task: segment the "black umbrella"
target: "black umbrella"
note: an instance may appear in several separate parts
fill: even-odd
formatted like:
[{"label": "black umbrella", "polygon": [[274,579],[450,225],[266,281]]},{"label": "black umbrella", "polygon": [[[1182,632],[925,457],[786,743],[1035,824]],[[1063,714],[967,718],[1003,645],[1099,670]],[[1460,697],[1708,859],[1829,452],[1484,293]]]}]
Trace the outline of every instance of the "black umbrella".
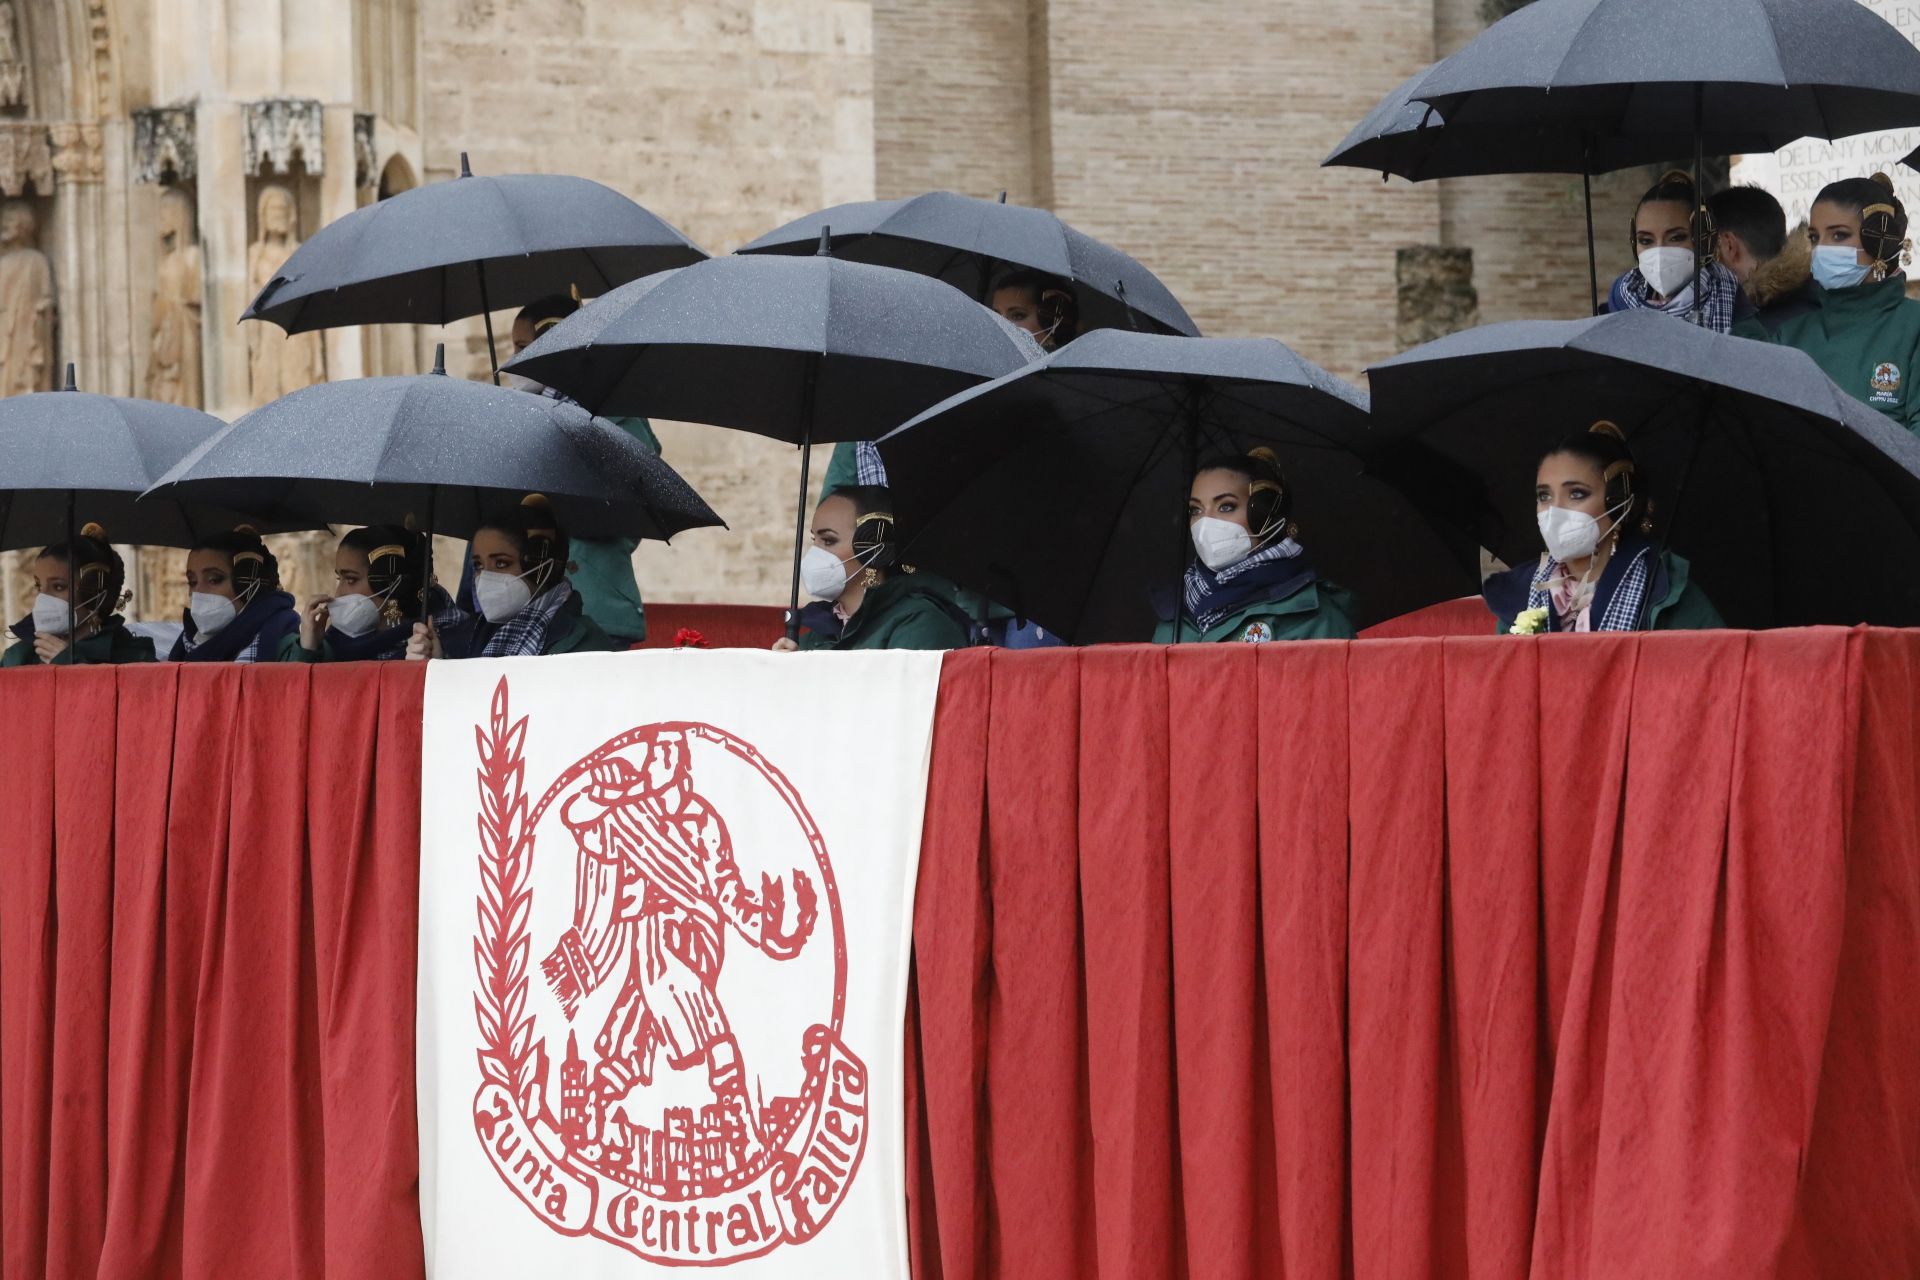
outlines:
[{"label": "black umbrella", "polygon": [[[219,505],[177,497],[142,499],[142,495],[174,464],[212,436],[228,428],[220,419],[195,409],[140,399],[84,393],[73,389],[73,369],[69,365],[67,390],[14,396],[0,400],[0,550],[36,547],[56,540],[76,505],[105,527],[116,542],[189,547],[202,536],[254,518],[244,504]],[[266,531],[311,528],[313,523],[258,523]]]},{"label": "black umbrella", "polygon": [[913,198],[844,204],[798,218],[742,247],[740,253],[811,254],[819,243],[823,229],[831,227],[835,256],[938,277],[985,303],[993,275],[1010,265],[1036,269],[1080,286],[1077,301],[1083,328],[1116,327],[1196,336],[1199,331],[1178,300],[1154,274],[1129,255],[1079,231],[1046,210],[965,196],[933,191]]},{"label": "black umbrella", "polygon": [[486,317],[489,353],[493,352],[492,310],[518,307],[572,286],[594,295],[660,270],[686,265],[708,256],[683,234],[625,196],[588,179],[558,175],[472,176],[463,152],[459,178],[412,189],[344,216],[321,229],[289,258],[241,317],[276,323],[290,334],[343,326],[393,323],[442,325],[477,313]]},{"label": "black umbrella", "polygon": [[801,446],[800,509],[797,515],[789,635],[797,629],[800,556],[805,539],[810,445],[872,439],[949,395],[1022,367],[1041,353],[1028,335],[949,286],[925,276],[832,258],[824,234],[816,257],[760,256],[717,258],[613,291],[550,330],[505,367],[563,392],[598,412],[704,423],[754,432]]},{"label": "black umbrella", "polygon": [[1605,418],[1624,429],[1653,502],[1656,538],[1691,561],[1698,581],[1730,624],[1749,627],[1835,623],[1920,624],[1920,578],[1901,567],[1920,560],[1920,443],[1884,416],[1846,395],[1801,351],[1713,333],[1648,311],[1585,320],[1497,324],[1443,338],[1370,368],[1375,434],[1388,454],[1401,442],[1414,442],[1473,477],[1466,485],[1433,482],[1410,471],[1399,480],[1416,504],[1475,531],[1484,545],[1511,565],[1532,562],[1540,553],[1533,496],[1536,463],[1560,439]]},{"label": "black umbrella", "polygon": [[1703,155],[1776,150],[1804,136],[1831,139],[1920,123],[1920,52],[1899,30],[1857,0],[1533,0],[1433,67],[1406,94],[1437,109],[1449,128],[1533,130],[1547,123],[1589,140],[1606,163],[1656,163],[1672,157],[1675,132],[1691,138],[1697,191]]},{"label": "black umbrella", "polygon": [[[146,499],[142,495],[174,464],[227,425],[219,419],[195,409],[140,399],[84,393],[75,388],[75,368],[69,363],[65,390],[0,398],[0,549],[34,548],[56,541],[62,532],[69,547],[75,539],[76,507],[82,507],[116,542],[189,547],[203,536],[251,519],[244,505],[223,505],[180,496]],[[313,521],[255,522],[266,532],[313,528]],[[70,598],[68,635],[72,634],[74,601]]]},{"label": "black umbrella", "polygon": [[615,426],[564,400],[447,377],[439,352],[433,374],[326,382],[298,390],[237,420],[182,460],[154,485],[153,493],[241,503],[264,512],[353,524],[404,523],[423,512],[426,532],[469,537],[491,510],[533,491],[546,495],[562,527],[572,536],[667,539],[686,529],[723,524],[719,517],[667,464]]},{"label": "black umbrella", "polygon": [[1690,130],[1680,125],[1666,133],[1624,138],[1594,136],[1576,123],[1549,116],[1450,126],[1436,107],[1417,96],[1430,67],[1408,78],[1373,110],[1321,164],[1327,166],[1366,169],[1416,182],[1459,177],[1541,173],[1577,174],[1582,176],[1593,309],[1598,311],[1600,296],[1595,249],[1591,177],[1647,162],[1648,158],[1690,155],[1696,143]]},{"label": "black umbrella", "polygon": [[1476,550],[1466,537],[1441,538],[1391,486],[1365,472],[1359,456],[1368,443],[1365,396],[1271,339],[1201,339],[1101,330],[1085,335],[1040,363],[938,405],[879,442],[901,524],[912,531],[907,558],[987,594],[1078,643],[1144,639],[1154,627],[1149,588],[1176,585],[1189,557],[1185,501],[1196,462],[1208,454],[1273,447],[1294,491],[1294,515],[1314,564],[1330,579],[1355,589],[1367,622],[1462,594],[1476,582]]}]

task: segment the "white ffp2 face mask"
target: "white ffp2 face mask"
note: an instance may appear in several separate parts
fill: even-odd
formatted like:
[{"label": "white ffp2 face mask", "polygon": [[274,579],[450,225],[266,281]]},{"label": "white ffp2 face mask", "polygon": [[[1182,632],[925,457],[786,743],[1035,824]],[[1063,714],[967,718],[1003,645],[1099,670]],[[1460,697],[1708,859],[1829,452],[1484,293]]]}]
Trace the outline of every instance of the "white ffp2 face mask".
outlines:
[{"label": "white ffp2 face mask", "polygon": [[1197,556],[1207,568],[1216,572],[1236,563],[1252,553],[1253,545],[1251,534],[1241,525],[1209,516],[1203,516],[1190,523],[1190,534]]},{"label": "white ffp2 face mask", "polygon": [[519,576],[490,570],[483,570],[476,574],[473,587],[475,601],[483,616],[489,623],[500,624],[520,613],[532,601],[532,590],[524,580],[527,575],[538,570],[529,570]]},{"label": "white ffp2 face mask", "polygon": [[68,633],[69,611],[68,601],[43,592],[37,595],[32,611],[32,622],[36,634],[63,636]]},{"label": "white ffp2 face mask", "polygon": [[335,597],[329,606],[329,626],[348,638],[357,638],[372,632],[379,620],[381,605],[369,594],[350,594]]},{"label": "white ffp2 face mask", "polygon": [[[1561,563],[1591,557],[1597,549],[1601,538],[1599,521],[1591,515],[1568,507],[1552,506],[1537,513],[1537,522],[1544,545],[1554,560]],[[1603,513],[1606,517],[1615,517],[1632,505],[1631,499]]]},{"label": "white ffp2 face mask", "polygon": [[1654,292],[1664,298],[1672,298],[1694,280],[1694,253],[1690,248],[1656,247],[1642,251],[1638,260],[1640,272]]},{"label": "white ffp2 face mask", "polygon": [[234,600],[225,596],[194,591],[190,597],[189,614],[195,624],[196,638],[203,640],[217,633],[234,621],[238,611]]},{"label": "white ffp2 face mask", "polygon": [[808,548],[801,559],[801,582],[810,597],[829,602],[838,600],[843,593],[849,579],[848,569],[837,555],[823,547],[816,545]]}]

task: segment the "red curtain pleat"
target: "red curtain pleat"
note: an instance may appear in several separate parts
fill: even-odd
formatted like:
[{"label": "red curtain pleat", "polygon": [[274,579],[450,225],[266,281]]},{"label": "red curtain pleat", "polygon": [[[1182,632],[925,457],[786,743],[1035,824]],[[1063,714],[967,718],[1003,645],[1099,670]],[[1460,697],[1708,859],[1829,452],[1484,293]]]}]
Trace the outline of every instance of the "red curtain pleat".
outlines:
[{"label": "red curtain pleat", "polygon": [[421,1272],[412,1056],[422,670],[397,663],[320,668],[157,667],[8,672],[0,681],[0,719],[11,729],[0,791],[9,829],[0,857],[0,1276],[14,1278],[402,1276]]},{"label": "red curtain pleat", "polygon": [[[916,917],[907,1042],[910,1244],[919,1276],[1687,1277],[1920,1275],[1920,685],[1920,636],[1818,630],[1755,635],[1447,639],[952,655],[939,694]],[[0,781],[0,1278],[420,1275],[412,1053],[422,670],[401,663],[321,668],[23,671],[0,674],[7,747]]]}]

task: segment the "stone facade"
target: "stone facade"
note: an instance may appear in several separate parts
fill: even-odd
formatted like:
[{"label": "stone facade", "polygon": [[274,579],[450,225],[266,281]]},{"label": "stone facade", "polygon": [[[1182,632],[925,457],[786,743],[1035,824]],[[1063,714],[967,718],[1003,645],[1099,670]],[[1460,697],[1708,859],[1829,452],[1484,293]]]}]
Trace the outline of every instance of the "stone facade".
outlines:
[{"label": "stone facade", "polygon": [[[247,407],[253,373],[238,315],[249,299],[262,188],[278,184],[292,194],[296,241],[365,202],[456,173],[462,150],[478,172],[557,171],[591,177],[630,194],[717,253],[821,205],[943,188],[1048,205],[1088,232],[1113,240],[1162,274],[1208,334],[1272,334],[1348,378],[1395,349],[1402,324],[1400,250],[1420,246],[1469,251],[1480,319],[1579,314],[1587,305],[1578,179],[1520,177],[1414,185],[1317,165],[1355,120],[1408,73],[1479,31],[1478,0],[1277,0],[1257,5],[1146,0],[291,0],[44,0],[15,7],[19,92],[0,74],[0,186],[33,202],[54,280],[58,359],[78,362],[83,387],[126,394],[142,388],[152,360],[162,267],[161,216],[189,201],[202,286],[200,396],[207,410],[229,418]],[[798,465],[794,449],[710,427],[658,423],[668,457],[731,524],[640,552],[642,587],[652,599],[776,602],[785,596]],[[392,328],[326,333],[316,366],[331,378],[418,371],[433,341],[447,341],[454,371],[483,377],[488,360],[477,320],[440,333]],[[1626,266],[1625,216],[1644,173],[1597,183],[1603,277]],[[178,556],[149,553],[133,576],[143,613],[178,609]],[[328,585],[325,537],[287,544],[282,557],[302,594]]]}]

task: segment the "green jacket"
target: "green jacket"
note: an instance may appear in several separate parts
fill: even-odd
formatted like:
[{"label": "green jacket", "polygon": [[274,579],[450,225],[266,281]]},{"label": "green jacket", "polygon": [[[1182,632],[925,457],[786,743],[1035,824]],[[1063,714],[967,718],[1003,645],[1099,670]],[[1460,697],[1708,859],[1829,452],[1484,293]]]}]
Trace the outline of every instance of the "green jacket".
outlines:
[{"label": "green jacket", "polygon": [[[647,635],[643,603],[631,560],[640,543],[632,538],[576,539],[570,544],[571,582],[583,598],[586,616],[616,642],[642,642]],[[629,417],[608,419],[657,456],[662,446],[646,418]]]},{"label": "green jacket", "polygon": [[[968,634],[955,616],[953,603],[945,599],[937,586],[917,582],[914,575],[895,575],[867,591],[857,612],[847,621],[837,638],[813,629],[803,630],[798,642],[802,650],[846,650],[901,649],[944,650],[965,647]],[[803,624],[831,618],[831,606],[816,604],[801,611]]]},{"label": "green jacket", "polygon": [[[132,634],[123,624],[116,622],[81,640],[56,657],[54,665],[72,664],[77,649],[79,663],[114,665],[157,661],[151,638]],[[42,665],[35,651],[33,638],[27,637],[10,644],[0,658],[0,668]]]},{"label": "green jacket", "polygon": [[[1665,588],[1647,612],[1649,631],[1722,630],[1726,624],[1704,592],[1690,581],[1690,564],[1685,558],[1664,551],[1654,589]],[[1490,577],[1483,586],[1483,596],[1497,620],[1496,634],[1509,635],[1515,617],[1524,606],[1537,565],[1521,565]]]},{"label": "green jacket", "polygon": [[1911,430],[1920,429],[1920,394],[1915,394],[1914,381],[1920,377],[1920,303],[1907,298],[1904,273],[1882,281],[1834,291],[1816,290],[1820,309],[1785,322],[1773,336],[1773,341],[1805,351],[1843,390]]},{"label": "green jacket", "polygon": [[[1190,620],[1183,625],[1181,642],[1237,642],[1258,643],[1280,640],[1352,639],[1356,633],[1350,619],[1350,594],[1336,585],[1325,581],[1309,583],[1281,600],[1256,602],[1236,612],[1199,634]],[[1155,643],[1172,643],[1174,630],[1173,620],[1162,619],[1152,636]]]}]

